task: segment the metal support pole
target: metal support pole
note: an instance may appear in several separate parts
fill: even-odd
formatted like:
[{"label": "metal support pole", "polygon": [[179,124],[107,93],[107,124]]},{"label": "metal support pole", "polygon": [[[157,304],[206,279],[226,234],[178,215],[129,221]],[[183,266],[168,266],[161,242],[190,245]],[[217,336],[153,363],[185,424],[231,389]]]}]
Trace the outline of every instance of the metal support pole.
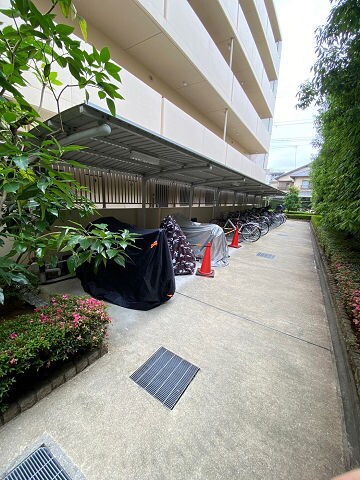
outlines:
[{"label": "metal support pole", "polygon": [[226,141],[227,130],[228,116],[228,110],[226,107],[225,112],[224,126],[223,135],[223,140]]},{"label": "metal support pole", "polygon": [[103,172],[101,175],[102,197],[103,210],[104,209],[106,209],[106,182],[107,176],[106,179]]},{"label": "metal support pole", "polygon": [[147,187],[147,179],[144,177],[142,177],[142,227],[145,228],[146,226],[146,205]]},{"label": "metal support pole", "polygon": [[194,187],[195,186],[191,185],[189,195],[189,220],[191,220],[192,210],[193,201],[194,191]]},{"label": "metal support pole", "polygon": [[229,65],[230,69],[232,69],[233,57],[234,43],[234,39],[235,38],[231,37],[230,42],[230,50],[229,61]]}]

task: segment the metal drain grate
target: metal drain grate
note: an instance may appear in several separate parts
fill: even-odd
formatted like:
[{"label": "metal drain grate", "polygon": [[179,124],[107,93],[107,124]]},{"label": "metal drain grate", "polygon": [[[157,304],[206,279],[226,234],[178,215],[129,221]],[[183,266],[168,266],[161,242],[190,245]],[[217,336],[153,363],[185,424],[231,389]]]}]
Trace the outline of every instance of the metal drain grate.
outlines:
[{"label": "metal drain grate", "polygon": [[172,410],[194,377],[199,370],[199,368],[161,346],[143,365],[130,376],[132,380],[161,402],[165,406]]},{"label": "metal drain grate", "polygon": [[31,454],[17,466],[6,476],[4,480],[71,480],[70,478],[56,460],[48,448],[45,445],[41,446]]},{"label": "metal drain grate", "polygon": [[262,252],[258,252],[260,253],[257,253],[257,257],[258,256],[269,259],[274,259],[275,257],[275,255],[267,253]]}]

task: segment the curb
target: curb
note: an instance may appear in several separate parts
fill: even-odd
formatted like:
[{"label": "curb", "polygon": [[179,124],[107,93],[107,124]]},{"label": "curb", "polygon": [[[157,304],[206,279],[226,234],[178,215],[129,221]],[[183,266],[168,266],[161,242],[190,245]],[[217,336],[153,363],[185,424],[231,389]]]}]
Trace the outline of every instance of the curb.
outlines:
[{"label": "curb", "polygon": [[326,312],[330,333],[338,376],[344,418],[346,441],[345,450],[349,452],[345,460],[347,469],[353,469],[360,466],[360,407],[359,403],[360,373],[360,355],[351,351],[351,345],[356,344],[355,336],[352,331],[350,323],[336,290],[336,284],[329,269],[326,258],[318,241],[312,224],[310,224],[311,237],[314,251],[315,261],[319,276]]},{"label": "curb", "polygon": [[46,380],[35,383],[34,388],[16,401],[10,404],[8,408],[4,413],[0,414],[0,426],[8,422],[37,403],[53,391],[75,376],[108,352],[107,346],[103,345],[101,347],[91,350],[75,360],[70,361],[53,372],[53,374]]}]

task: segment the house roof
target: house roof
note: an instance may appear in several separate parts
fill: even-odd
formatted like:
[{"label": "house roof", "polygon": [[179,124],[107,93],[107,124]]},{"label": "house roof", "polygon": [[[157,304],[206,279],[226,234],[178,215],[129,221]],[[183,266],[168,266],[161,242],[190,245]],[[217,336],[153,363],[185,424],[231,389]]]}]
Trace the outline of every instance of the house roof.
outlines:
[{"label": "house roof", "polygon": [[[77,161],[85,165],[103,169],[142,175],[146,178],[162,178],[193,185],[263,196],[284,195],[281,191],[257,180],[236,171],[214,160],[201,155],[151,131],[145,129],[119,116],[113,116],[108,112],[98,107],[86,104],[82,104],[72,107],[60,114],[64,132],[56,137],[63,144],[77,144],[87,147],[83,150],[64,153],[63,158]],[[58,114],[45,122],[54,130],[59,129],[60,121]],[[49,133],[44,127],[37,127],[33,132],[41,139]]]},{"label": "house roof", "polygon": [[298,171],[291,175],[289,175],[293,178],[300,177],[309,177],[310,175],[310,167],[307,167],[302,170]]},{"label": "house roof", "polygon": [[299,167],[293,170],[286,172],[283,173],[277,176],[276,179],[279,179],[284,176],[289,176],[293,177],[302,176],[308,176],[310,175],[306,175],[298,174],[298,173],[303,172],[307,169],[308,173],[310,170],[311,161],[310,163]]}]

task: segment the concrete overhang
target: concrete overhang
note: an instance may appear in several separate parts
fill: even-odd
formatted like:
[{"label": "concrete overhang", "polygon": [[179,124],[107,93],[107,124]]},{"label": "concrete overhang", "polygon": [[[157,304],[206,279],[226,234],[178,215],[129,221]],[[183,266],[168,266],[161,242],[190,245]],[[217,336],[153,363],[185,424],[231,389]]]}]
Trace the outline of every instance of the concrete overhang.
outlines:
[{"label": "concrete overhang", "polygon": [[[61,113],[63,132],[55,137],[62,145],[73,144],[80,145],[87,148],[79,151],[66,152],[63,156],[63,160],[73,160],[87,166],[107,170],[140,175],[146,179],[155,179],[162,178],[193,186],[202,186],[221,190],[265,196],[284,195],[281,191],[230,168],[210,158],[203,156],[151,131],[145,129],[119,116],[115,117],[101,108],[87,104],[83,104],[72,107]],[[60,118],[58,114],[44,122],[55,131],[60,129]],[[50,133],[45,127],[38,127],[32,131],[39,138],[44,138]]]}]

